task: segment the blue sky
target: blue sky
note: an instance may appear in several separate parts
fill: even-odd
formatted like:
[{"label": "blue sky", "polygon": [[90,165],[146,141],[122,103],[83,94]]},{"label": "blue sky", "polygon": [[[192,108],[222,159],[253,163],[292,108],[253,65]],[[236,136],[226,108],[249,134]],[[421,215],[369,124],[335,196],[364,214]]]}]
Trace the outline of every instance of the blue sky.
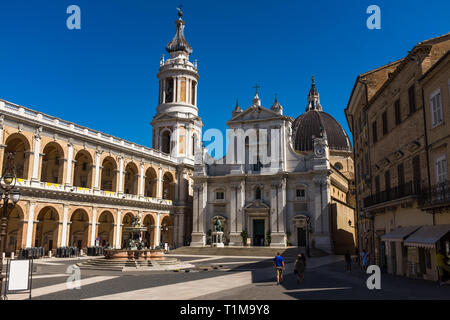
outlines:
[{"label": "blue sky", "polygon": [[[199,111],[206,128],[226,129],[225,122],[230,119],[237,97],[242,108],[248,108],[254,94],[253,86],[258,82],[263,106],[271,107],[276,92],[286,115],[295,118],[304,112],[312,75],[314,74],[324,110],[333,115],[349,133],[344,113],[356,75],[403,57],[417,42],[450,32],[450,2],[442,0],[416,1],[382,1],[378,0],[318,1],[200,1],[184,0],[183,4],[187,39],[194,49],[192,60],[198,59],[200,77],[198,92]],[[176,8],[181,1],[115,0],[54,0],[28,1],[16,0],[0,2],[0,98],[144,145],[151,146],[151,120],[155,113],[158,96],[157,73],[161,54],[165,53],[165,47],[175,33]],[[67,6],[77,4],[82,12],[82,30],[66,29]],[[374,3],[381,8],[381,30],[368,30],[366,8]]]}]

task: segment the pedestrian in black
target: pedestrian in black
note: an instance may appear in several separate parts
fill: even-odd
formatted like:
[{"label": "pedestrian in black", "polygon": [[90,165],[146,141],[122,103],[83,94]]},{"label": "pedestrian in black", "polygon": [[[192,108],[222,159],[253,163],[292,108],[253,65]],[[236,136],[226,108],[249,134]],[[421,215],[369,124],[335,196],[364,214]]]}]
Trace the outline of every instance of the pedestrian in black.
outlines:
[{"label": "pedestrian in black", "polygon": [[294,272],[297,276],[297,282],[299,286],[302,282],[304,278],[304,274],[306,266],[306,260],[305,255],[300,253],[297,258],[294,268]]},{"label": "pedestrian in black", "polygon": [[351,272],[351,266],[352,264],[350,251],[348,249],[345,254],[346,270],[347,272]]}]

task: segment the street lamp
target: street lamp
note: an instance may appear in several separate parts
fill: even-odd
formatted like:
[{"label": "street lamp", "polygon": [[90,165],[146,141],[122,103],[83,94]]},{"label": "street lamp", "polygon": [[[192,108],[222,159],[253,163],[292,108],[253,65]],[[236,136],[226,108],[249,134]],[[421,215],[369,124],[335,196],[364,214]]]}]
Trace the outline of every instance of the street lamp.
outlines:
[{"label": "street lamp", "polygon": [[6,165],[2,175],[0,178],[0,199],[3,200],[3,211],[0,224],[0,254],[2,258],[0,265],[0,300],[3,296],[3,279],[4,277],[2,273],[3,265],[3,254],[5,251],[6,237],[8,221],[7,216],[9,201],[11,201],[14,207],[20,199],[20,193],[15,189],[16,185],[16,175],[14,165],[14,154],[10,152],[6,154]]}]

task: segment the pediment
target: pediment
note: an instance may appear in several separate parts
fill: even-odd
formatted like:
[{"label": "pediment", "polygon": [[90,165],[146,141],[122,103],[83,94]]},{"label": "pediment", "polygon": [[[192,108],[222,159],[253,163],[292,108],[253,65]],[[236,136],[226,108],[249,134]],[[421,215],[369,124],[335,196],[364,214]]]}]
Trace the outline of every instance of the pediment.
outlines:
[{"label": "pediment", "polygon": [[247,210],[256,209],[261,210],[261,209],[265,210],[269,210],[270,208],[269,206],[262,201],[260,200],[254,200],[245,206],[246,211]]},{"label": "pediment", "polygon": [[229,121],[230,122],[240,121],[259,120],[278,118],[284,117],[271,110],[260,106],[253,105],[241,113],[238,114]]}]

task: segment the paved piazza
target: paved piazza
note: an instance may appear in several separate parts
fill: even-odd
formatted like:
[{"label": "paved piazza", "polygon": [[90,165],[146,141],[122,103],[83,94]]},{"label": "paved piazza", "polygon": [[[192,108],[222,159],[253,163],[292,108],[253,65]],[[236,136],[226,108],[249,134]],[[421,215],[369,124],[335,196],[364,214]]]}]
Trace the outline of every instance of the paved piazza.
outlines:
[{"label": "paved piazza", "polygon": [[[339,299],[450,299],[450,286],[439,286],[434,282],[406,278],[383,274],[381,278],[382,290],[369,290],[366,286],[367,276],[355,264],[350,274],[346,272],[342,256],[329,256],[309,259],[304,282],[298,287],[293,271],[293,261],[288,260],[284,282],[278,286],[275,281],[271,258],[267,257],[205,256],[175,256],[182,261],[192,263],[197,267],[189,272],[176,272],[172,271],[162,272],[126,272],[81,270],[81,289],[68,289],[66,281],[70,275],[66,273],[68,267],[75,264],[80,259],[44,259],[35,262],[36,269],[33,278],[33,300],[186,300],[286,300]],[[9,300],[19,300],[28,298],[27,294],[9,295]]]}]

